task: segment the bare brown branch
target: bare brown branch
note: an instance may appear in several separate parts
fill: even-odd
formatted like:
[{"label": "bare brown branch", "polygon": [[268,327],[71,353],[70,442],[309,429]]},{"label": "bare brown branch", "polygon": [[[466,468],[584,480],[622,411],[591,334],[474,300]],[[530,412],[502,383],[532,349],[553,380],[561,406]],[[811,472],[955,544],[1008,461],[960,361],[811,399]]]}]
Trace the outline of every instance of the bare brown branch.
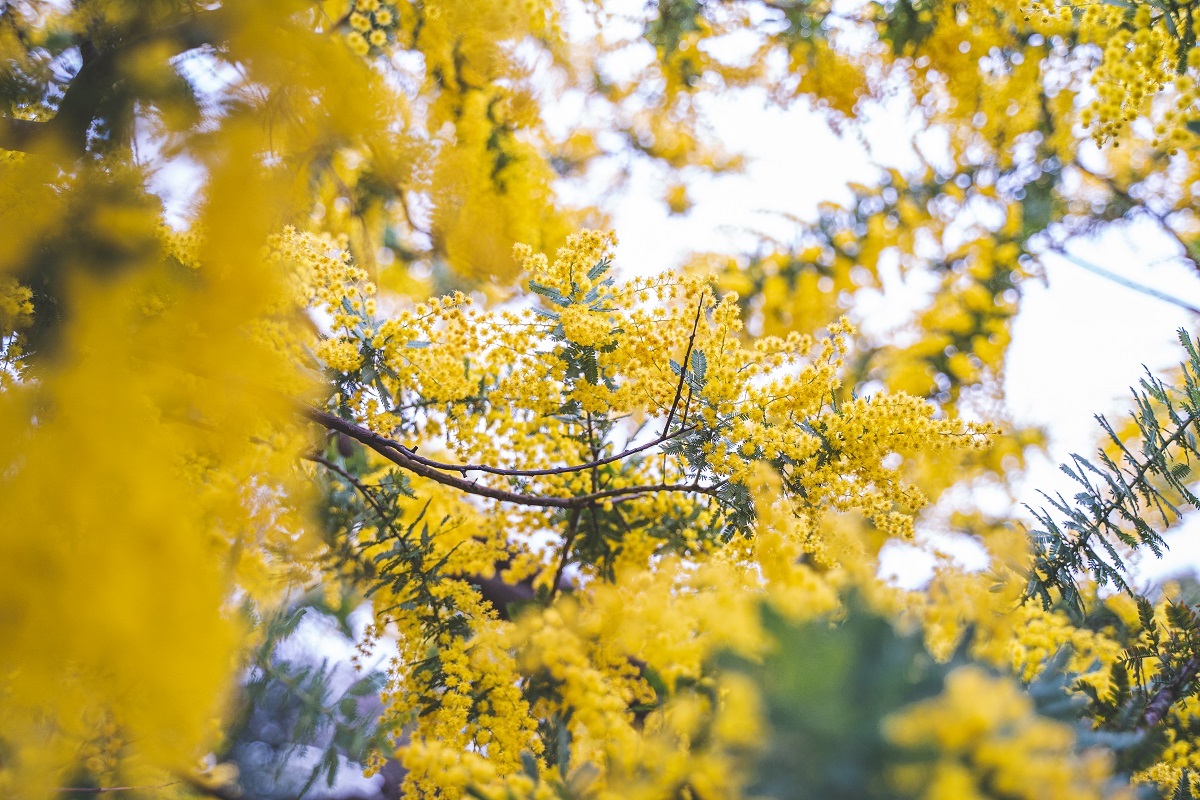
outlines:
[{"label": "bare brown branch", "polygon": [[305,459],[317,463],[334,472],[350,483],[376,511],[380,517],[386,519],[387,515],[385,510],[369,491],[367,486],[360,481],[351,473],[325,458],[317,454],[309,454],[304,456]]},{"label": "bare brown branch", "polygon": [[568,562],[571,549],[578,531],[578,525],[582,509],[576,508],[569,513],[567,531],[563,543],[551,590],[551,598],[556,595],[562,582],[565,568]]},{"label": "bare brown branch", "polygon": [[494,467],[488,465],[454,464],[438,462],[424,457],[398,443],[397,447],[404,450],[409,457],[415,461],[438,470],[464,473],[474,471],[510,477],[531,477],[567,474],[595,469],[597,467],[624,460],[630,456],[640,453],[695,430],[697,426],[692,425],[668,435],[661,435],[653,440],[644,444],[607,457],[598,458],[583,464],[541,469],[518,469]]},{"label": "bare brown branch", "polygon": [[367,429],[329,413],[307,406],[301,406],[300,412],[309,419],[328,429],[342,433],[369,447],[406,471],[469,494],[524,506],[571,509],[584,508],[604,501],[660,492],[698,493],[715,496],[721,485],[705,486],[698,483],[686,484],[657,484],[610,489],[573,497],[550,497],[518,493],[493,487],[447,473],[429,465],[417,458],[410,448]]},{"label": "bare brown branch", "polygon": [[[697,332],[699,320],[703,311],[703,305],[706,293],[702,291],[698,303],[692,331],[689,337],[683,360],[680,366],[680,374],[674,398],[664,426],[662,436],[666,438],[680,401],[687,374]],[[690,404],[691,390],[689,386],[688,404]]]},{"label": "bare brown branch", "polygon": [[1158,690],[1144,708],[1141,728],[1146,729],[1156,726],[1165,718],[1171,707],[1181,697],[1186,686],[1197,678],[1197,674],[1200,673],[1200,657],[1194,656],[1182,665],[1177,675]]}]

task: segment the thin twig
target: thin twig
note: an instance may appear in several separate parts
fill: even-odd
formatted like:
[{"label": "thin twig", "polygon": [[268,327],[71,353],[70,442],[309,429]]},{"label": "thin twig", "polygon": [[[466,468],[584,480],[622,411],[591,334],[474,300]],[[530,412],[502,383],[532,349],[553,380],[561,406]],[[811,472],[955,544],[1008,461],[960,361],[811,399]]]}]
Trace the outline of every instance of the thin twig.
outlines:
[{"label": "thin twig", "polygon": [[317,454],[307,454],[302,457],[319,464],[336,473],[352,485],[373,507],[382,519],[386,519],[388,515],[383,507],[370,493],[367,486],[360,481],[352,474],[332,462]]},{"label": "thin twig", "polygon": [[667,416],[661,436],[666,437],[682,395],[682,391],[684,386],[700,318],[702,313],[705,294],[702,290],[698,303],[692,331],[689,337],[683,361],[681,365],[679,380],[676,389],[674,398]]},{"label": "thin twig", "polygon": [[1126,278],[1076,256],[1070,253],[1063,247],[1056,245],[1049,248],[1049,251],[1077,266],[1101,277],[1125,287],[1154,298],[1174,305],[1195,314],[1200,315],[1200,308],[1172,295]]},{"label": "thin twig", "polygon": [[571,509],[568,519],[568,524],[560,557],[556,570],[550,594],[551,600],[557,595],[566,565],[569,559],[569,554],[578,530],[578,524],[582,508]]},{"label": "thin twig", "polygon": [[1076,160],[1073,165],[1085,174],[1102,183],[1111,191],[1129,204],[1133,208],[1139,209],[1157,222],[1165,234],[1172,238],[1181,248],[1183,258],[1189,262],[1194,269],[1200,269],[1192,252],[1192,248],[1181,236],[1168,221],[1169,214],[1161,213],[1153,209],[1144,201],[1132,196],[1127,189],[1119,185],[1114,178],[1093,171]]},{"label": "thin twig", "polygon": [[439,470],[464,473],[474,471],[509,477],[535,477],[567,474],[589,470],[624,459],[696,430],[697,426],[693,425],[656,438],[637,447],[627,449],[619,453],[582,464],[540,469],[518,469],[497,467],[485,465],[443,463],[421,456],[411,449],[399,443],[392,443],[396,448],[401,450],[415,462]]},{"label": "thin twig", "polygon": [[60,787],[53,789],[57,793],[90,793],[95,794],[122,791],[146,791],[169,787],[175,785],[182,783],[183,781],[177,780],[166,783],[155,785],[131,786],[125,786],[98,788],[84,787]]},{"label": "thin twig", "polygon": [[1178,675],[1161,688],[1147,704],[1143,712],[1141,730],[1153,727],[1163,720],[1173,704],[1181,697],[1185,686],[1196,678],[1200,670],[1200,657],[1194,656],[1183,664]]},{"label": "thin twig", "polygon": [[659,484],[611,489],[573,497],[550,497],[524,494],[495,488],[442,472],[413,457],[412,451],[400,444],[356,424],[310,406],[301,405],[299,410],[301,414],[329,429],[343,433],[369,447],[406,471],[473,495],[526,506],[572,509],[586,507],[602,501],[658,492],[700,493],[716,496],[720,485],[704,486],[697,484]]},{"label": "thin twig", "polygon": [[[589,452],[594,463],[599,455],[599,449],[596,444],[593,429],[591,411],[586,412],[586,420]],[[594,492],[599,490],[597,466],[593,466],[590,471],[591,489]]]}]

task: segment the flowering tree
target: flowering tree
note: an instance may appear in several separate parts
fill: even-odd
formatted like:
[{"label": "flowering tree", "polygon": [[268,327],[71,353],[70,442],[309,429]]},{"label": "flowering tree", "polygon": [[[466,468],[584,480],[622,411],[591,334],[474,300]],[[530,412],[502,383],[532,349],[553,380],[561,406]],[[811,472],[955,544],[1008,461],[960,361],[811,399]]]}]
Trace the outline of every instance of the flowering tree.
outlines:
[{"label": "flowering tree", "polygon": [[[660,0],[631,21],[603,2],[330,0],[28,2],[0,3],[0,477],[5,523],[0,552],[0,789],[22,799],[76,792],[236,797],[249,785],[233,766],[238,736],[275,689],[291,698],[296,741],[326,731],[328,747],[298,793],[354,764],[399,765],[405,797],[1009,797],[1193,796],[1200,612],[1187,592],[1139,596],[1123,563],[1139,547],[1158,553],[1194,496],[1200,358],[1186,333],[1180,371],[1145,381],[1130,419],[1108,424],[1100,457],[1071,465],[1080,494],[1051,502],[1033,533],[960,508],[950,523],[987,551],[988,568],[969,572],[943,554],[928,586],[906,592],[879,578],[880,549],[912,538],[950,487],[1003,486],[1039,432],[1013,429],[996,409],[1010,323],[1040,257],[1104,227],[1150,219],[1195,267],[1196,9],[1187,3],[862,3]],[[794,246],[708,256],[653,278],[623,279],[601,208],[570,207],[556,190],[635,158],[671,177],[666,203],[686,212],[688,174],[740,167],[703,126],[702,97],[752,87],[782,106],[808,103],[844,131],[901,99],[918,167],[893,165],[797,230]],[[390,653],[387,671],[334,696],[327,671],[289,671],[274,652],[300,619],[288,606],[307,590],[337,614],[370,597],[375,614],[359,650]],[[887,260],[939,280],[903,345],[858,334],[855,300]],[[585,117],[565,136],[544,121],[556,96],[584,99]],[[565,36],[564,14],[593,24],[594,39]]]}]

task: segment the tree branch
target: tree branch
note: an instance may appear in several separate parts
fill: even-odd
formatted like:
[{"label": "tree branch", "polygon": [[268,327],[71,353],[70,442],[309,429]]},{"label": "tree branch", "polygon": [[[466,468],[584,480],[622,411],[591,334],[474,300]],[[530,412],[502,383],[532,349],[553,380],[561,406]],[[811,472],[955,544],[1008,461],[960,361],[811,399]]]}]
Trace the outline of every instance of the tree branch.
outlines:
[{"label": "tree branch", "polygon": [[1102,184],[1129,205],[1131,210],[1139,209],[1157,222],[1165,234],[1172,238],[1180,247],[1182,251],[1182,257],[1189,262],[1193,269],[1200,270],[1200,266],[1193,255],[1193,249],[1170,224],[1168,218],[1171,212],[1161,213],[1153,209],[1144,201],[1132,196],[1126,188],[1118,184],[1114,178],[1096,172],[1083,165],[1077,158],[1072,164],[1082,172]]},{"label": "tree branch", "polygon": [[178,785],[184,781],[179,780],[169,782],[155,785],[135,786],[123,786],[99,788],[81,787],[59,787],[52,790],[57,793],[82,793],[97,794],[124,791],[148,791]]},{"label": "tree branch", "polygon": [[703,486],[698,483],[686,484],[659,484],[611,489],[573,497],[549,497],[525,494],[499,489],[445,473],[425,463],[408,448],[401,444],[334,415],[302,404],[300,411],[302,415],[328,429],[340,432],[364,444],[406,471],[469,494],[524,506],[571,509],[583,508],[608,500],[659,492],[699,493],[716,496],[721,485]]},{"label": "tree branch", "polygon": [[[511,619],[508,607],[512,602],[531,601],[536,596],[531,579],[513,584],[506,582],[498,577],[487,578],[477,574],[472,574],[459,577],[478,588],[482,597],[492,604],[502,619]],[[358,480],[353,474],[318,454],[307,454],[304,458],[319,464],[336,473],[353,486],[375,510],[385,523],[389,516],[384,508],[369,491],[370,487]],[[555,591],[571,588],[571,583],[561,580],[561,567],[555,582]]]},{"label": "tree branch", "polygon": [[578,530],[578,525],[582,508],[571,509],[568,520],[568,528],[565,536],[559,561],[551,588],[551,598],[557,595],[569,557],[570,552]]},{"label": "tree branch", "polygon": [[1154,298],[1174,305],[1195,314],[1200,315],[1200,308],[1172,295],[1126,278],[1080,258],[1070,253],[1062,245],[1048,246],[1049,251],[1075,265],[1090,272],[1117,284]]},{"label": "tree branch", "polygon": [[[698,302],[692,330],[687,345],[683,360],[680,366],[680,374],[674,398],[664,426],[662,436],[666,437],[682,395],[682,390],[685,383],[695,339],[697,333],[699,320],[702,313],[705,292],[702,291]],[[689,404],[691,396],[689,386]]]},{"label": "tree branch", "polygon": [[539,469],[516,469],[495,467],[487,465],[457,464],[442,463],[423,457],[401,444],[395,443],[396,447],[406,453],[413,461],[438,470],[465,473],[471,471],[475,471],[509,477],[534,477],[567,474],[589,470],[611,463],[623,460],[628,457],[652,448],[684,434],[696,430],[697,426],[692,425],[679,430],[669,435],[662,435],[647,443],[610,456],[595,459],[584,464],[560,467]]},{"label": "tree branch", "polygon": [[[610,456],[601,458],[593,451],[593,460],[579,465],[540,469],[516,469],[495,467],[487,465],[455,464],[439,462],[421,456],[413,450],[393,441],[392,445],[403,452],[413,461],[438,470],[464,473],[474,471],[510,477],[531,477],[566,474],[590,470],[611,463],[623,460],[628,457],[655,447],[697,429],[695,425],[683,427],[671,434],[669,430],[680,402],[702,310],[704,297],[702,293],[697,309],[692,331],[688,341],[677,387],[662,434],[651,441]],[[690,385],[681,422],[685,423],[692,396]]]},{"label": "tree branch", "polygon": [[384,508],[370,493],[367,486],[358,480],[355,476],[334,463],[317,454],[308,454],[302,457],[323,466],[339,475],[354,487],[375,510],[382,520],[386,521],[388,517]]},{"label": "tree branch", "polygon": [[45,148],[44,138],[49,130],[49,122],[0,117],[0,149],[11,151],[33,153]]},{"label": "tree branch", "polygon": [[1142,715],[1142,729],[1149,728],[1155,726],[1164,719],[1171,707],[1181,696],[1184,688],[1187,684],[1195,679],[1200,670],[1200,656],[1193,656],[1181,666],[1179,674],[1160,689],[1147,704]]}]

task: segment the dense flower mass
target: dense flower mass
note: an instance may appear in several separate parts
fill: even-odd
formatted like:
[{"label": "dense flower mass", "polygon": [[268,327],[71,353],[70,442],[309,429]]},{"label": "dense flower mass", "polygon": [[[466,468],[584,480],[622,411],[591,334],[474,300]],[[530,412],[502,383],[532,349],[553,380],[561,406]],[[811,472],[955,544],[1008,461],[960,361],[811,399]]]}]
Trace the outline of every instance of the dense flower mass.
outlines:
[{"label": "dense flower mass", "polygon": [[[540,757],[553,743],[533,720],[557,717],[570,732],[573,758],[608,797],[636,796],[706,772],[713,791],[727,792],[741,780],[715,772],[723,744],[689,756],[685,729],[671,731],[684,699],[636,725],[633,706],[658,704],[646,671],[661,677],[667,687],[705,679],[706,663],[724,646],[765,647],[762,634],[754,634],[757,604],[769,596],[803,618],[837,609],[843,545],[824,536],[821,519],[828,513],[857,511],[887,536],[911,537],[913,513],[926,499],[885,464],[891,454],[984,446],[990,426],[936,417],[930,404],[898,394],[839,400],[849,325],[833,323],[823,341],[800,335],[761,338],[746,347],[734,295],[718,298],[704,276],[677,273],[619,283],[608,277],[613,236],[589,230],[569,238],[553,259],[518,245],[533,304],[519,310],[475,311],[462,295],[432,300],[384,319],[374,315],[373,287],[311,235],[288,232],[279,249],[306,262],[313,297],[334,320],[334,334],[316,349],[345,387],[329,403],[354,422],[345,429],[365,445],[385,436],[404,455],[399,462],[376,447],[378,471],[413,463],[430,467],[397,508],[443,522],[428,533],[428,556],[408,563],[389,561],[375,631],[399,630],[400,653],[393,663],[389,713],[416,718],[404,759],[414,792],[434,794],[489,780],[500,792],[522,768],[521,752]],[[543,612],[507,622],[472,587],[472,575],[494,575],[510,582],[528,580],[555,601]],[[367,565],[396,551],[386,524],[355,529]],[[447,753],[477,750],[467,771],[440,769]],[[573,593],[590,586],[583,603],[556,594],[569,573]],[[670,752],[679,765],[641,785]],[[456,616],[452,626],[430,617],[439,608]],[[733,723],[724,723],[737,747],[747,746]],[[547,683],[533,697],[512,687]],[[438,563],[437,584],[429,587],[428,563]],[[466,487],[446,479],[457,472],[472,478]],[[744,515],[749,504],[758,509],[759,526]],[[745,623],[728,624],[740,607]],[[716,714],[712,706],[685,714]]]},{"label": "dense flower mass", "polygon": [[884,733],[895,744],[910,748],[928,747],[941,755],[932,766],[897,771],[895,782],[909,790],[923,784],[922,794],[932,798],[978,798],[993,794],[1030,799],[1048,796],[1081,800],[1106,796],[1104,789],[1110,771],[1101,753],[1092,753],[1077,757],[1074,752],[1074,733],[1070,726],[1036,715],[1031,699],[1012,681],[993,678],[976,667],[963,667],[948,675],[944,694],[936,698],[920,702],[886,719]]}]

